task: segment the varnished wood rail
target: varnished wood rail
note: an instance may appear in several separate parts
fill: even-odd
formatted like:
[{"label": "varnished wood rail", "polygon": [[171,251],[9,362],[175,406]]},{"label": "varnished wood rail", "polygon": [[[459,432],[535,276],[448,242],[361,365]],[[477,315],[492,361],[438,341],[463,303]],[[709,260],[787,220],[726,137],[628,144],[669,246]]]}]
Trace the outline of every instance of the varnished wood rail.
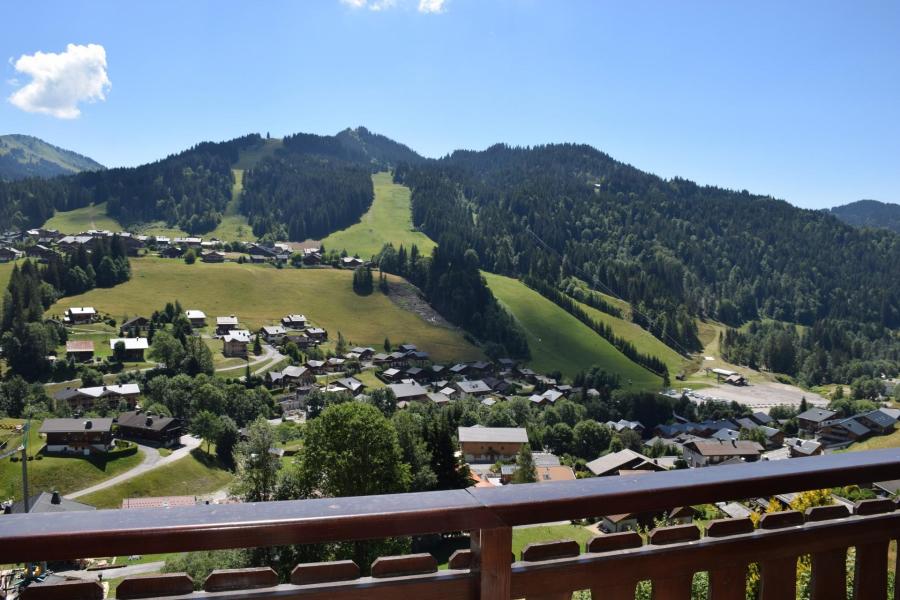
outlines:
[{"label": "varnished wood rail", "polygon": [[[856,547],[854,582],[856,600],[887,597],[887,543],[900,537],[900,513],[890,499],[861,502],[852,515],[842,508],[825,507],[802,514],[789,512],[766,515],[757,528],[748,520],[724,520],[710,523],[705,536],[693,525],[656,529],[645,540],[633,533],[597,536],[583,550],[571,541],[534,545],[518,557],[511,557],[511,526],[754,497],[900,478],[900,451],[889,450],[642,475],[446,492],[151,510],[0,516],[0,563],[53,559],[352,540],[455,531],[470,531],[471,550],[455,553],[447,571],[435,572],[434,559],[428,555],[380,558],[371,566],[373,577],[359,577],[359,567],[348,561],[297,566],[289,584],[276,584],[271,569],[239,570],[213,573],[198,593],[188,593],[186,576],[128,578],[119,589],[119,598],[197,599],[254,598],[264,599],[429,598],[567,600],[574,590],[591,589],[596,600],[633,598],[637,581],[651,580],[655,599],[688,599],[693,573],[709,571],[711,600],[743,599],[748,564],[760,564],[762,600],[794,598],[796,558],[811,554],[813,600],[837,598],[844,583],[846,549]],[[96,587],[69,585],[62,596],[57,586],[33,585],[27,589],[24,600],[64,597],[74,600],[96,597]]]}]

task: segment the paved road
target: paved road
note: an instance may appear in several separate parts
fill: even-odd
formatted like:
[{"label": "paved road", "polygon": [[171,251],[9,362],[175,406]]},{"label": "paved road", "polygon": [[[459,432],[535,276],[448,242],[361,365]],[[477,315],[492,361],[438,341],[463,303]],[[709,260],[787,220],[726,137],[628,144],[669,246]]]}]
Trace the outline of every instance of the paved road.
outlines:
[{"label": "paved road", "polygon": [[[255,358],[249,362],[250,367],[253,368],[262,365],[259,369],[253,370],[254,374],[267,368],[270,363],[276,363],[285,358],[284,356],[273,347],[263,343],[262,348],[263,354]],[[236,365],[236,366],[217,369],[217,373],[224,373],[229,371],[242,370],[246,369],[247,363]]]},{"label": "paved road", "polygon": [[90,487],[68,494],[66,498],[73,499],[113,486],[185,457],[195,448],[200,446],[201,440],[189,435],[180,437],[182,446],[167,457],[162,457],[156,448],[140,445],[140,449],[145,452],[145,459],[137,466],[121,474]]},{"label": "paved road", "polygon": [[55,573],[62,576],[72,577],[92,581],[96,581],[102,573],[104,580],[114,579],[122,577],[159,572],[165,564],[164,560],[152,562],[130,565],[123,567],[91,571],[83,570],[74,570],[59,572]]}]

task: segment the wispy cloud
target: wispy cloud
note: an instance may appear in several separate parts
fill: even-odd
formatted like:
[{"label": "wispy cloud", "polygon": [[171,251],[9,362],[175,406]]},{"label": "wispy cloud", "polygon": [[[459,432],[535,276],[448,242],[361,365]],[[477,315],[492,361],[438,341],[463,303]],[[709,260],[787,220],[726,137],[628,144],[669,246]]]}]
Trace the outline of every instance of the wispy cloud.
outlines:
[{"label": "wispy cloud", "polygon": [[79,103],[103,101],[111,85],[107,72],[106,52],[102,45],[95,44],[81,45],[69,44],[63,53],[51,53],[37,52],[32,55],[22,55],[13,64],[16,71],[32,79],[8,97],[10,103],[27,112],[46,114],[63,119],[73,119],[80,116]]},{"label": "wispy cloud", "polygon": [[447,0],[340,0],[341,3],[353,9],[367,9],[371,11],[383,11],[405,5],[411,10],[416,5],[419,12],[429,14],[435,14],[444,12]]},{"label": "wispy cloud", "polygon": [[444,10],[445,0],[420,0],[418,7],[419,12],[424,13],[442,13]]}]

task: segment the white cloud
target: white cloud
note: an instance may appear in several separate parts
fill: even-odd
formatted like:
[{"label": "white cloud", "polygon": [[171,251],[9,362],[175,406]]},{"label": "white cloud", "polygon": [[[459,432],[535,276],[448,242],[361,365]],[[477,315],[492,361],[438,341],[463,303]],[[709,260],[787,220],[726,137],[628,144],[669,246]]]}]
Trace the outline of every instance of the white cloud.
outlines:
[{"label": "white cloud", "polygon": [[[401,3],[406,7],[410,9],[414,6],[417,0],[340,0],[341,3],[353,9],[362,9],[366,8],[372,11],[381,11],[395,8]],[[422,13],[439,13],[444,12],[444,6],[447,0],[418,0],[418,11]]]},{"label": "white cloud", "polygon": [[24,111],[45,114],[64,119],[73,119],[80,116],[79,103],[103,101],[111,85],[107,72],[106,52],[103,46],[96,44],[81,45],[69,44],[63,53],[51,53],[37,52],[32,55],[21,55],[13,65],[16,71],[31,78],[30,82],[9,96],[8,101]]},{"label": "white cloud", "polygon": [[445,0],[420,0],[418,8],[419,12],[426,13],[440,13],[444,11]]}]

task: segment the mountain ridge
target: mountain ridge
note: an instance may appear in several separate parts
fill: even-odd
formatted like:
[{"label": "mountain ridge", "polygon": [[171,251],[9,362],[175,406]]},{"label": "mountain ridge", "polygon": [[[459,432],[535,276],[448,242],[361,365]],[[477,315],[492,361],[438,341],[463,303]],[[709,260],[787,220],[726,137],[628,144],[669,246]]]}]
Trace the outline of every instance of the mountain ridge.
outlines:
[{"label": "mountain ridge", "polygon": [[869,227],[889,230],[900,234],[900,205],[892,203],[869,199],[863,199],[843,205],[830,208],[828,212],[847,224],[857,227]]},{"label": "mountain ridge", "polygon": [[97,161],[78,153],[49,143],[37,137],[23,134],[9,134],[0,136],[0,180],[10,181],[32,177],[46,178],[77,173],[84,171],[102,170],[106,168]]}]

